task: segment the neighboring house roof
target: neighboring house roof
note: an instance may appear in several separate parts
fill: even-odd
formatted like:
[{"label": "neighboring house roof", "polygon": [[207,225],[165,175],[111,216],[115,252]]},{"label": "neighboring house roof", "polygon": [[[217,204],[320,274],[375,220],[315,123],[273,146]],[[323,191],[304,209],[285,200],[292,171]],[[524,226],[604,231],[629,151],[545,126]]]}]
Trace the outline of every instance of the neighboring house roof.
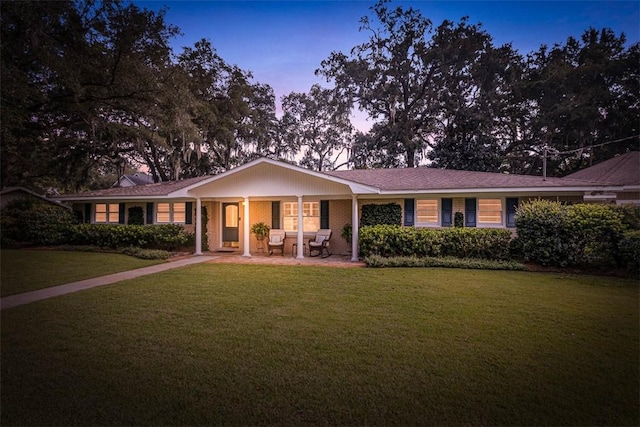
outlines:
[{"label": "neighboring house roof", "polygon": [[417,168],[381,169],[351,170],[325,172],[329,175],[376,187],[382,190],[391,192],[429,190],[454,190],[535,188],[582,187],[592,186],[596,183],[582,180],[572,180],[564,178],[549,178],[545,180],[540,176],[535,176],[442,169],[421,167]]},{"label": "neighboring house roof", "polygon": [[194,178],[175,181],[170,181],[145,185],[141,185],[126,187],[115,187],[107,189],[90,191],[77,194],[65,194],[55,198],[59,200],[76,199],[80,197],[89,199],[98,198],[108,199],[145,197],[159,197],[166,196],[174,192],[199,182],[210,178],[210,176],[203,176]]},{"label": "neighboring house roof", "polygon": [[640,151],[635,151],[620,155],[574,173],[567,176],[566,179],[574,179],[594,181],[600,183],[616,185],[640,185]]},{"label": "neighboring house roof", "polygon": [[116,183],[114,183],[112,187],[121,186],[130,186],[145,185],[154,183],[153,178],[150,176],[142,172],[138,172],[134,174],[125,174],[120,177]]},{"label": "neighboring house roof", "polygon": [[28,189],[21,187],[4,187],[0,192],[0,207],[4,207],[8,203],[13,200],[17,198],[35,198],[62,208],[68,208],[61,204],[56,200],[50,199],[36,193]]}]

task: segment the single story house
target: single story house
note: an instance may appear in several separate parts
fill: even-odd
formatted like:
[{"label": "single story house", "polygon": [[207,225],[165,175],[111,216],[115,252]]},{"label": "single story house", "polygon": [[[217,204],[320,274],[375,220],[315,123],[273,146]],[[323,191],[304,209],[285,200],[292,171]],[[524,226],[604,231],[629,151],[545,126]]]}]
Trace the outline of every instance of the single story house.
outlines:
[{"label": "single story house", "polygon": [[[639,152],[622,155],[611,167],[620,168],[619,160],[627,159],[624,166],[634,178],[634,182],[620,184],[609,182],[606,174],[579,179],[572,177],[543,179],[539,176],[532,176],[424,168],[353,170],[318,172],[267,158],[261,158],[215,176],[206,176],[176,181],[116,188],[59,196],[58,200],[69,203],[88,223],[127,223],[128,209],[133,207],[144,210],[145,224],[182,224],[196,233],[196,254],[202,253],[202,208],[206,208],[208,245],[211,250],[238,249],[247,257],[263,247],[250,233],[251,224],[265,221],[270,227],[286,230],[286,253],[292,253],[292,245],[297,243],[296,257],[304,258],[303,243],[319,229],[329,228],[333,230],[331,246],[334,253],[351,251],[353,261],[358,260],[358,226],[362,205],[397,202],[403,209],[403,225],[421,227],[451,227],[455,212],[463,212],[466,227],[515,227],[515,210],[522,201],[537,198],[544,198],[567,202],[597,201],[611,203],[620,201],[640,204]],[[348,223],[354,225],[351,247],[340,237],[343,226]]]}]

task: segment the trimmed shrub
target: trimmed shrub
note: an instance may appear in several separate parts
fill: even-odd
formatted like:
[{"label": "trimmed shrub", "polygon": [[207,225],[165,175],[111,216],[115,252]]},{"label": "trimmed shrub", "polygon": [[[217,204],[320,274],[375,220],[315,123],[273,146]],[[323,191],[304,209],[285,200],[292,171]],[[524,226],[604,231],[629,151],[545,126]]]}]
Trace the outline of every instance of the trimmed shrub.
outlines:
[{"label": "trimmed shrub", "polygon": [[135,207],[130,207],[128,210],[128,224],[131,225],[144,225],[144,216],[142,207],[137,206]]},{"label": "trimmed shrub", "polygon": [[389,203],[387,204],[368,204],[362,206],[362,212],[360,226],[363,227],[377,225],[401,225],[402,221],[402,207],[396,203]]},{"label": "trimmed shrub", "polygon": [[375,255],[367,257],[363,259],[368,267],[378,268],[407,267],[424,267],[457,268],[475,269],[496,270],[526,270],[523,264],[513,261],[502,261],[468,258],[444,257],[440,258],[430,257],[423,257],[421,258],[413,256],[407,257],[392,257],[388,258]]},{"label": "trimmed shrub", "polygon": [[614,264],[618,255],[617,250],[624,228],[621,214],[616,208],[608,205],[588,204],[563,205],[557,202],[542,200],[535,200],[519,206],[516,216],[516,221],[518,245],[524,254],[525,260],[537,262],[543,265],[570,266],[604,266]]},{"label": "trimmed shrub", "polygon": [[145,249],[139,248],[132,247],[128,248],[124,248],[121,252],[124,254],[138,258],[148,260],[163,260],[169,258],[171,255],[171,253],[167,251],[154,249]]},{"label": "trimmed shrub", "polygon": [[26,243],[34,245],[58,245],[66,242],[71,228],[77,223],[72,211],[41,201],[29,199],[19,199],[8,204],[2,211],[0,215],[0,225],[2,240],[8,242],[13,241]]},{"label": "trimmed shrub", "polygon": [[110,248],[133,247],[148,249],[158,249],[170,251],[194,245],[195,239],[193,233],[186,232],[182,226],[173,224],[159,225],[131,225],[101,224],[79,224],[72,228],[70,243],[77,245],[93,245]]},{"label": "trimmed shrub", "polygon": [[449,256],[461,258],[476,258],[500,260],[509,259],[509,247],[511,239],[511,234],[509,230],[501,229],[463,228],[452,228],[436,229],[379,225],[377,226],[364,227],[360,230],[359,237],[360,252],[364,258],[371,255],[378,255],[384,257],[414,256],[419,257],[440,257]]},{"label": "trimmed shrub", "polygon": [[619,252],[621,263],[629,272],[636,275],[640,274],[640,230],[633,230],[625,233],[619,243]]},{"label": "trimmed shrub", "polygon": [[464,226],[464,214],[461,212],[455,212],[454,217],[454,227],[459,228],[465,227]]}]

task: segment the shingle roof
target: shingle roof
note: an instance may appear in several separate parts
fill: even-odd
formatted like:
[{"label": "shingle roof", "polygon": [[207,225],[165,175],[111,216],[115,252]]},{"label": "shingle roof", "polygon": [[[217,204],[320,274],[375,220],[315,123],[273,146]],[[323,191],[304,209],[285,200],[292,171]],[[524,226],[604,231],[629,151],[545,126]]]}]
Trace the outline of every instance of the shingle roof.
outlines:
[{"label": "shingle roof", "polygon": [[569,175],[565,178],[595,181],[601,183],[608,183],[616,185],[640,185],[640,151],[634,151],[607,160]]},{"label": "shingle roof", "polygon": [[525,188],[583,186],[591,186],[596,183],[580,180],[575,180],[563,178],[549,178],[545,180],[540,176],[519,175],[455,170],[420,167],[421,168],[379,169],[332,171],[325,174],[376,187],[384,191],[448,190],[456,189]]},{"label": "shingle roof", "polygon": [[139,185],[127,187],[116,187],[107,189],[90,191],[77,194],[66,194],[56,198],[60,200],[71,199],[77,199],[81,197],[91,198],[95,198],[99,197],[104,198],[133,197],[152,197],[165,196],[171,193],[191,185],[210,178],[210,176],[203,176],[176,181],[170,181],[145,185]]},{"label": "shingle roof", "polygon": [[122,179],[126,179],[130,181],[133,185],[145,185],[153,183],[153,178],[145,173],[138,172],[134,174],[126,174],[121,177],[116,184],[119,184]]}]

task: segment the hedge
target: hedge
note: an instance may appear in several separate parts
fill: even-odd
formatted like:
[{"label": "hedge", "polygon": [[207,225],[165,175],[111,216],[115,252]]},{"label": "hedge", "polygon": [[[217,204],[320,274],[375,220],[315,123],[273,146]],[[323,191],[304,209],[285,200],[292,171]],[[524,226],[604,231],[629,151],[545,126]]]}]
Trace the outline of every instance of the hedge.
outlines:
[{"label": "hedge", "polygon": [[474,258],[498,260],[504,260],[509,258],[509,249],[511,238],[511,232],[505,229],[473,228],[450,228],[436,229],[380,225],[376,226],[363,227],[359,233],[359,240],[360,252],[363,257],[378,255],[386,258],[407,256],[426,257],[442,257],[451,256],[459,258]]},{"label": "hedge", "polygon": [[467,258],[445,257],[440,258],[432,257],[418,257],[414,256],[404,257],[393,257],[387,258],[376,255],[372,255],[363,259],[368,267],[377,268],[410,267],[464,268],[469,269],[498,270],[526,270],[523,264],[513,261],[502,261],[481,259]]},{"label": "hedge", "polygon": [[103,224],[80,224],[71,227],[70,233],[69,244],[78,245],[93,245],[110,248],[137,247],[145,249],[157,249],[170,251],[194,245],[195,239],[194,234],[186,232],[182,226],[170,224],[162,225],[129,225]]},{"label": "hedge", "polygon": [[525,260],[537,262],[543,265],[568,266],[604,266],[613,265],[619,257],[618,252],[618,245],[622,237],[625,227],[620,209],[613,206],[593,204],[564,205],[559,203],[545,200],[536,200],[519,205],[516,215],[517,239]]},{"label": "hedge", "polygon": [[0,212],[0,227],[3,244],[17,242],[38,245],[55,245],[67,243],[70,228],[77,222],[75,216],[67,209],[61,206],[56,206],[50,203],[29,199],[19,199],[11,202]]}]

